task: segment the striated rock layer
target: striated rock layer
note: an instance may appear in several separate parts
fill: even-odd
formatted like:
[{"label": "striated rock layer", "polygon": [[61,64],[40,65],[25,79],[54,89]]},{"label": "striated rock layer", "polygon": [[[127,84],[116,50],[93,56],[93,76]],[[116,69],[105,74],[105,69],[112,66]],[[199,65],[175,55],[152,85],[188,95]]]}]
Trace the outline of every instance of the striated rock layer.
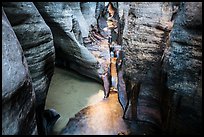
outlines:
[{"label": "striated rock layer", "polygon": [[[132,83],[129,91],[126,86],[128,94],[132,95],[130,92],[132,88],[131,87],[139,84],[139,93],[136,106],[129,105],[128,107],[133,107],[131,110],[137,111],[137,120],[152,124],[153,125],[158,128],[161,128],[162,123],[160,105],[161,105],[160,98],[161,100],[160,89],[160,80],[161,62],[161,58],[163,51],[163,45],[164,43],[163,38],[165,34],[165,28],[169,27],[167,25],[171,18],[171,7],[169,3],[157,2],[138,2],[134,3],[127,3],[119,4],[120,9],[119,10],[119,15],[123,20],[125,24],[123,34],[123,49],[125,53],[124,68],[124,77],[125,83],[128,79]],[[124,116],[130,120],[136,119],[130,115],[132,112],[128,110],[130,108],[127,108],[127,111]],[[137,107],[136,110],[134,107]]]},{"label": "striated rock layer", "polygon": [[35,94],[32,85],[30,74],[28,68],[27,62],[20,44],[7,18],[2,8],[2,135],[20,135],[18,134],[25,135],[35,134],[37,133],[35,109]]},{"label": "striated rock layer", "polygon": [[[79,11],[80,8],[78,3],[56,2],[36,2],[35,4],[41,14],[51,29],[54,37],[54,43],[56,51],[56,55],[57,59],[67,62],[69,67],[75,70],[81,74],[85,75],[94,79],[101,81],[98,74],[97,69],[99,69],[97,60],[96,59],[89,51],[89,50],[78,42],[75,36],[77,35],[71,31],[74,29],[76,33],[77,32],[81,33],[81,37],[85,37],[84,36],[81,26],[82,20],[79,19],[83,17],[83,16],[80,10]],[[74,26],[79,27],[79,28],[73,28],[73,21],[76,22],[78,21],[79,24]],[[85,26],[82,25],[84,28]]]},{"label": "striated rock layer", "polygon": [[22,47],[25,56],[28,63],[28,67],[31,75],[32,80],[32,84],[35,92],[36,98],[36,102],[38,129],[39,133],[43,132],[42,119],[42,113],[44,109],[46,97],[51,79],[54,70],[55,50],[53,44],[53,37],[50,28],[48,27],[38,11],[32,2],[4,2],[3,5],[6,14],[20,43]]},{"label": "striated rock layer", "polygon": [[202,117],[201,119],[202,111],[202,74],[202,30],[202,2],[186,2],[180,4],[180,10],[177,17],[175,19],[174,25],[172,31],[170,35],[170,42],[164,53],[163,68],[163,78],[165,85],[165,103],[164,108],[166,117],[165,130],[167,133],[174,134],[201,134],[202,130]]}]

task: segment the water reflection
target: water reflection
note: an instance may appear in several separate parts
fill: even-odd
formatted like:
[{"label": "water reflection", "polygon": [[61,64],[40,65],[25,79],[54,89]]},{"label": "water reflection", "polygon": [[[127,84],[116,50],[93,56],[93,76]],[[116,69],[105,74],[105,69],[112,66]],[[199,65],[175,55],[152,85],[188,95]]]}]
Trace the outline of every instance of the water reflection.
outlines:
[{"label": "water reflection", "polygon": [[72,117],[78,112],[85,107],[89,105],[94,104],[102,100],[104,95],[103,89],[102,85],[90,79],[80,75],[72,71],[68,71],[60,68],[55,68],[55,71],[53,76],[51,82],[47,97],[46,104],[46,109],[50,108],[54,108],[60,115],[61,116],[56,123],[54,127],[54,134],[56,134],[67,124],[68,120]]}]

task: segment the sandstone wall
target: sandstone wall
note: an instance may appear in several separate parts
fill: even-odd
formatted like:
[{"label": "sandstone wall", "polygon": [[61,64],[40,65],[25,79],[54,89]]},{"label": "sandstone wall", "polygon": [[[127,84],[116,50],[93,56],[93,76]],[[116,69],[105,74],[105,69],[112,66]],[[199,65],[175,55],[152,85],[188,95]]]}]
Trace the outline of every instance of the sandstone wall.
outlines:
[{"label": "sandstone wall", "polygon": [[27,62],[20,44],[7,18],[2,8],[2,135],[16,135],[20,134],[23,135],[36,134],[37,132],[36,122],[35,107],[36,100],[34,90],[32,84],[32,82],[28,68]]},{"label": "sandstone wall", "polygon": [[175,19],[174,25],[170,35],[170,41],[169,45],[165,50],[164,54],[163,67],[166,92],[165,100],[167,105],[163,107],[166,112],[166,120],[165,127],[168,133],[173,134],[201,134],[202,130],[202,95],[202,2],[185,2],[180,4],[180,11]]}]

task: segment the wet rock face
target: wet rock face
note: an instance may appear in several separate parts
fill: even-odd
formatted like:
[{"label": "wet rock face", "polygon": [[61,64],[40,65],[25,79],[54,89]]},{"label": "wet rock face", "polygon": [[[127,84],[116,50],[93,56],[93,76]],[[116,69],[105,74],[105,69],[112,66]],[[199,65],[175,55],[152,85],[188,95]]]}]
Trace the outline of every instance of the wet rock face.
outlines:
[{"label": "wet rock face", "polygon": [[91,105],[83,109],[79,112],[73,117],[69,119],[69,121],[62,131],[61,130],[60,135],[116,135],[120,132],[124,132],[128,130],[127,126],[125,122],[122,118],[123,111],[118,101],[118,97],[117,93],[111,93],[109,97],[108,98],[97,103],[93,105]]},{"label": "wet rock face", "polygon": [[[96,59],[89,51],[89,50],[78,42],[73,32],[72,33],[73,24],[73,20],[75,20],[75,22],[80,19],[82,15],[81,11],[79,11],[80,8],[79,3],[56,2],[55,2],[36,2],[35,4],[37,8],[50,28],[51,28],[54,38],[54,43],[56,51],[56,55],[57,59],[63,60],[69,63],[69,67],[77,71],[82,74],[97,80],[100,80],[97,70],[98,68],[98,63]],[[75,28],[75,29],[77,33],[77,30],[81,31],[83,38],[83,32],[81,28]],[[82,20],[80,20],[80,22],[78,21],[79,25],[74,25],[76,26],[80,26]]]},{"label": "wet rock face", "polygon": [[[123,33],[123,40],[126,62],[125,60],[126,74],[129,75],[134,74],[138,76],[133,79],[136,81],[140,80],[143,81],[152,81],[157,75],[152,73],[157,72],[155,73],[160,72],[156,70],[161,57],[163,48],[162,47],[161,43],[164,31],[156,28],[156,26],[160,26],[163,27],[166,25],[165,22],[169,21],[171,17],[170,10],[167,10],[165,14],[165,12],[161,12],[165,8],[163,4],[164,3],[157,3],[159,2],[153,3],[141,3],[137,2],[139,3],[130,3],[129,6],[129,11],[126,24],[125,23],[125,28]],[[165,17],[168,16],[169,18]],[[163,22],[161,21],[164,20]],[[151,68],[149,67],[152,66]]]},{"label": "wet rock face", "polygon": [[180,8],[181,9],[176,18],[172,31],[170,35],[170,45],[165,49],[163,65],[163,69],[166,76],[166,85],[168,97],[166,97],[167,103],[166,111],[171,112],[167,117],[170,117],[166,119],[170,123],[166,123],[167,132],[175,134],[200,134],[202,130],[201,116],[202,112],[201,113],[202,95],[202,82],[201,78],[202,64],[202,2],[187,2],[185,3],[181,3]]},{"label": "wet rock face", "polygon": [[[140,88],[138,99],[137,108],[137,119],[143,121],[149,122],[159,127],[161,126],[160,100],[160,74],[161,66],[160,62],[163,51],[163,38],[165,33],[164,28],[167,27],[167,22],[169,22],[171,18],[171,7],[169,3],[157,2],[138,2],[134,3],[126,3],[126,7],[119,4],[119,7],[124,7],[119,12],[119,16],[122,17],[122,13],[129,16],[123,18],[125,24],[123,34],[123,48],[125,53],[124,68],[125,77],[129,77],[133,84],[141,83]],[[128,8],[128,10],[124,8]]]},{"label": "wet rock face", "polygon": [[36,134],[35,108],[35,95],[34,91],[32,87],[31,78],[28,70],[28,66],[20,44],[7,18],[3,10],[2,11],[2,135],[20,135],[18,134],[25,135]]}]

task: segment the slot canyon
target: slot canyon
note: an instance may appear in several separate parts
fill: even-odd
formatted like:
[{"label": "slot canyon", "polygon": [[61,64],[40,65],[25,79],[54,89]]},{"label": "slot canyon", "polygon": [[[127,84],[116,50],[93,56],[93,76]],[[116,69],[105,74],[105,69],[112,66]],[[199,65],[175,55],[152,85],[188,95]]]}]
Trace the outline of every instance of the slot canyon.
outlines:
[{"label": "slot canyon", "polygon": [[202,135],[202,2],[2,2],[2,135],[189,135]]}]

